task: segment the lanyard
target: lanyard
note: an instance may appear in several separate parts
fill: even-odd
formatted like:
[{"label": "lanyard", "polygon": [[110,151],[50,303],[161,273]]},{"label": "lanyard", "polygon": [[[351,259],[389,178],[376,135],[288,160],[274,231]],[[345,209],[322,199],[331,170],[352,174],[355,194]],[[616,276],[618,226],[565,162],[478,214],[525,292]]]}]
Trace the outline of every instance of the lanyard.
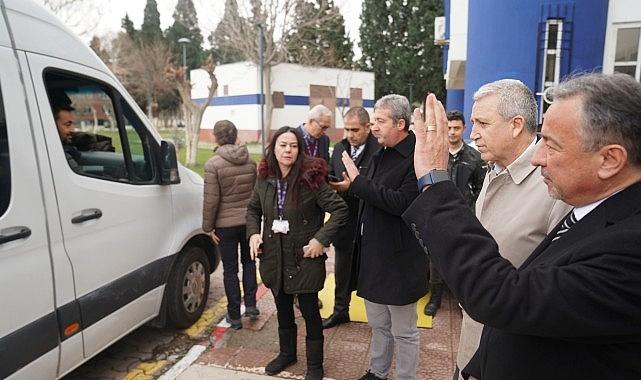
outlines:
[{"label": "lanyard", "polygon": [[318,139],[313,139],[313,138],[309,136],[305,136],[304,139],[306,151],[307,154],[313,157],[316,157],[318,152]]},{"label": "lanyard", "polygon": [[284,212],[285,202],[287,194],[288,188],[288,182],[284,180],[280,180],[276,180],[277,198],[277,209],[279,218],[282,220]]}]

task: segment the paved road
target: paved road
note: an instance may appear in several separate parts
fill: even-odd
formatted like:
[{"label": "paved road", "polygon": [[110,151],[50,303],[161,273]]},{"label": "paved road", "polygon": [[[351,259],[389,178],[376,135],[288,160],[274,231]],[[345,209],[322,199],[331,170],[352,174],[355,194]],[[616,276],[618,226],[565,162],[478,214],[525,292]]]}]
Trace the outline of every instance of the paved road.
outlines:
[{"label": "paved road", "polygon": [[[145,326],[141,327],[81,366],[65,377],[65,380],[80,379],[134,379],[138,380],[155,378],[183,357],[193,345],[207,341],[211,328],[221,318],[217,318],[209,323],[209,328],[203,328],[201,333],[193,337],[184,330],[162,329]],[[222,283],[222,264],[217,269],[211,276],[211,283],[207,309],[213,311],[224,296],[224,291]]]},{"label": "paved road", "polygon": [[[224,317],[226,302],[222,282],[222,265],[211,276],[210,297],[203,322],[187,331],[141,327],[70,374],[64,379],[133,379],[138,380],[158,378],[180,361],[195,344],[205,346],[204,350],[187,370],[179,376],[180,380],[229,379],[264,380],[263,366],[276,355],[278,349],[275,310],[271,293],[263,289],[258,289],[262,296],[257,304],[262,313],[258,321],[243,320],[244,328],[237,331],[214,326]],[[446,293],[443,305],[434,321],[432,329],[421,329],[421,347],[418,380],[450,380],[454,366],[461,316],[457,303]],[[363,375],[367,368],[367,353],[369,349],[370,329],[365,323],[350,323],[325,331],[325,375],[327,379],[356,379]],[[280,377],[303,379],[305,369],[304,344],[304,321],[297,311],[297,322],[299,326],[299,362]],[[326,269],[333,272],[333,254],[331,250]]]}]

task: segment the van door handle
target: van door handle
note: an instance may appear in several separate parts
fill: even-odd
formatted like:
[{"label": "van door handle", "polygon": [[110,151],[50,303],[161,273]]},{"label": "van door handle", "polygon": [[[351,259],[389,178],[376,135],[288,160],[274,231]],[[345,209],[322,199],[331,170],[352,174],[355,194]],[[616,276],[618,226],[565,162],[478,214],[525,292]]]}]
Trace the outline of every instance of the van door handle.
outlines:
[{"label": "van door handle", "polygon": [[100,209],[86,209],[81,211],[81,215],[75,217],[70,220],[74,224],[82,223],[86,221],[94,219],[98,219],[102,217],[102,213]]},{"label": "van door handle", "polygon": [[16,227],[12,227],[0,231],[0,245],[12,241],[26,238],[31,235],[31,230],[24,226],[20,226]]}]

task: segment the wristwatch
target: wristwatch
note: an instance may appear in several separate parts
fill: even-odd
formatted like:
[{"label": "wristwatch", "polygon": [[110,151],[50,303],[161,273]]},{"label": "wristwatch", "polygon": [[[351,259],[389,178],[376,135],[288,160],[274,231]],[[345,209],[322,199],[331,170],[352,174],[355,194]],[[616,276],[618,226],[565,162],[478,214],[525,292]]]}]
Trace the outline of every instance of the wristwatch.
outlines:
[{"label": "wristwatch", "polygon": [[439,182],[450,180],[449,173],[445,170],[441,170],[435,169],[430,171],[422,177],[418,179],[417,184],[419,191],[423,191],[426,186],[432,185]]}]

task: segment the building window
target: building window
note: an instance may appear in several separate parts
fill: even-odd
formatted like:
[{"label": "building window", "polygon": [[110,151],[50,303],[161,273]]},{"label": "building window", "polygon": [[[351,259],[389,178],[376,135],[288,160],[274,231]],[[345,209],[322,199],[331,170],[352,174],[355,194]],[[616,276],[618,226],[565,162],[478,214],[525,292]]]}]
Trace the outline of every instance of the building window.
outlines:
[{"label": "building window", "polygon": [[274,91],[272,94],[272,104],[274,109],[280,109],[284,108],[285,104],[284,92]]},{"label": "building window", "polygon": [[633,77],[637,80],[640,80],[641,70],[639,56],[640,56],[639,49],[640,45],[641,27],[626,27],[618,27],[616,34],[615,54],[613,71],[627,74]]},{"label": "building window", "polygon": [[223,88],[223,94],[224,96],[228,96],[229,94],[229,89],[228,85],[224,85]]},{"label": "building window", "polygon": [[550,103],[546,97],[548,90],[558,84],[560,79],[561,56],[561,52],[563,33],[563,21],[560,19],[549,19],[546,23],[543,56],[543,67],[540,93],[541,97],[540,112],[541,120]]},{"label": "building window", "polygon": [[[134,184],[155,184],[156,172],[154,139],[133,110],[116,90],[99,81],[62,72],[48,71],[44,78],[52,109],[53,123],[57,129],[61,145],[60,158],[64,153],[64,158],[72,171],[79,175],[103,180]],[[87,109],[92,112],[84,114]],[[86,126],[78,130],[78,126]]]},{"label": "building window", "polygon": [[336,126],[334,122],[335,118],[334,116],[337,104],[336,95],[336,87],[334,86],[310,85],[310,91],[309,104],[310,108],[318,104],[322,104],[329,108],[333,115],[332,120],[332,127]]},{"label": "building window", "polygon": [[362,88],[350,88],[350,97],[349,106],[352,107],[359,106],[363,107],[363,103]]}]

